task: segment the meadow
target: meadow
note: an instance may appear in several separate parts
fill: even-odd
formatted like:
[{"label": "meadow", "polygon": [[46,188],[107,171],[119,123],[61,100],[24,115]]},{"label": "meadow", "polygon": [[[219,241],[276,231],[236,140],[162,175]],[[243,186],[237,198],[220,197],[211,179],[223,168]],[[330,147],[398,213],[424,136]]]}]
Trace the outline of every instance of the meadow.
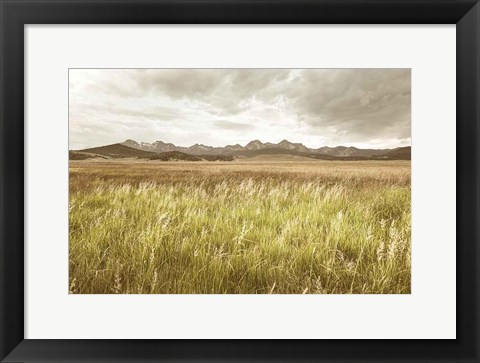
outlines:
[{"label": "meadow", "polygon": [[407,294],[411,292],[411,216],[410,161],[310,161],[270,157],[228,162],[173,162],[130,160],[88,160],[70,161],[69,204],[69,293],[84,294],[299,294]]}]

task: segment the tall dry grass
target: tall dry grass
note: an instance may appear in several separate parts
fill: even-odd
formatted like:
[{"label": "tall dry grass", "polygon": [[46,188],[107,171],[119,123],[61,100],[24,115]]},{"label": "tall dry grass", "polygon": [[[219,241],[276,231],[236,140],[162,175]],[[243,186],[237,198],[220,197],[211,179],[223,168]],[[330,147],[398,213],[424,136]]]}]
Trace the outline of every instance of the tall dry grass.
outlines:
[{"label": "tall dry grass", "polygon": [[214,163],[106,162],[78,161],[70,164],[70,249],[70,293],[166,293],[241,293],[245,294],[262,293],[410,293],[410,202],[410,162],[377,162]]}]

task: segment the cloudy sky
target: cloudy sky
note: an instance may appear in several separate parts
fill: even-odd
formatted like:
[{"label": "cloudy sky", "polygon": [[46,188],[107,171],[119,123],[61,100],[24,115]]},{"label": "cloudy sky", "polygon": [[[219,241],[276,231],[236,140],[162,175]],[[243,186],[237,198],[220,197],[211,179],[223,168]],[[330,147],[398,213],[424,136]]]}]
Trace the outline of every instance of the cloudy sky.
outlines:
[{"label": "cloudy sky", "polygon": [[70,69],[69,74],[69,115],[70,149],[79,149],[121,142],[127,139],[146,142],[163,141],[186,147],[196,143],[214,146],[224,146],[228,144],[245,144],[254,139],[276,143],[284,139],[313,148],[339,145],[378,148],[388,148],[411,145],[411,78],[409,69],[135,69]]}]

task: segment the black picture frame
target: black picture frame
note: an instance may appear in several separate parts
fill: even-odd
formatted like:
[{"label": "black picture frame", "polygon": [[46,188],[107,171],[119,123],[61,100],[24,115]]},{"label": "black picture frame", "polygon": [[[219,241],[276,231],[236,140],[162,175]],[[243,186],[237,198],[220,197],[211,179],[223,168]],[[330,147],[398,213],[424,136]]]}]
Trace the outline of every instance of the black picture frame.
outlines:
[{"label": "black picture frame", "polygon": [[[0,0],[1,25],[0,174],[0,254],[1,258],[0,323],[0,359],[5,362],[152,362],[206,362],[210,361],[253,362],[302,362],[306,361],[345,362],[479,362],[479,197],[480,53],[480,6],[477,0],[276,0],[139,0],[44,0]],[[457,185],[457,339],[451,340],[30,340],[24,339],[24,174],[24,27],[27,24],[153,24],[157,23],[228,24],[456,24],[457,97],[456,135]]]}]

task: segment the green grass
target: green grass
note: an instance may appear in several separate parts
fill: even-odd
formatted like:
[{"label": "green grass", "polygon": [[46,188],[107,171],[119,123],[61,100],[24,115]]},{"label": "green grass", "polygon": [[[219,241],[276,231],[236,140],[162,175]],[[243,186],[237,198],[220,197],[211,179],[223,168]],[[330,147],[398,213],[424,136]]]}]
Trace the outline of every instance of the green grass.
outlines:
[{"label": "green grass", "polygon": [[[182,169],[138,169],[131,165],[128,171],[117,170],[114,179],[108,166],[104,171],[97,166],[94,173],[88,167],[71,170],[69,229],[70,293],[100,294],[121,293],[139,294],[262,293],[324,293],[337,294],[344,293],[401,294],[410,293],[410,234],[411,224],[409,175],[385,172],[374,176],[348,177],[349,173],[328,175],[276,172],[226,173],[210,177],[205,171],[199,175],[187,173]],[[159,174],[160,178],[139,178],[139,170],[150,175]],[[171,178],[166,177],[170,173],[181,173]]]}]

